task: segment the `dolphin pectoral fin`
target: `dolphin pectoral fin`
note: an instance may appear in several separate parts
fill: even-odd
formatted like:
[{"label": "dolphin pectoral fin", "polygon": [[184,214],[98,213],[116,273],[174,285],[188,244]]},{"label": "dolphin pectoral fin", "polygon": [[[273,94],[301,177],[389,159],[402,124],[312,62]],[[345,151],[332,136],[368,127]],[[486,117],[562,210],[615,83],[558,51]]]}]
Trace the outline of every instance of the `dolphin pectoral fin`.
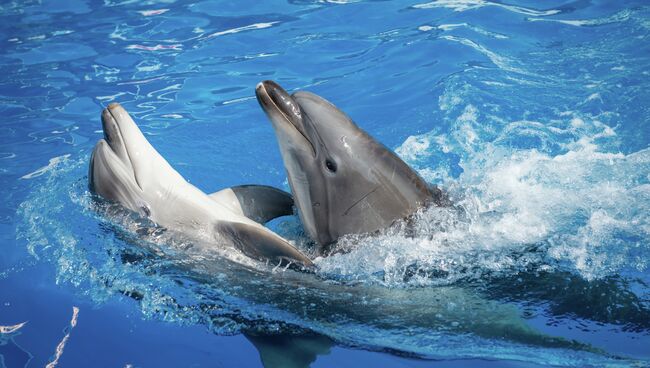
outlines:
[{"label": "dolphin pectoral fin", "polygon": [[242,223],[228,222],[221,222],[216,225],[218,234],[231,241],[233,246],[249,257],[264,262],[268,261],[272,264],[282,266],[298,266],[298,268],[309,270],[313,269],[315,266],[309,258],[285,240],[268,230],[251,225]]},{"label": "dolphin pectoral fin", "polygon": [[334,342],[326,336],[313,334],[289,335],[280,334],[276,335],[266,335],[247,333],[243,334],[255,347],[258,351],[264,368],[308,368],[321,355],[329,355]]},{"label": "dolphin pectoral fin", "polygon": [[209,195],[210,198],[226,206],[234,212],[247,217],[259,223],[263,224],[275,218],[293,214],[293,197],[288,193],[270,186],[256,185],[242,185],[224,189],[218,192]]}]

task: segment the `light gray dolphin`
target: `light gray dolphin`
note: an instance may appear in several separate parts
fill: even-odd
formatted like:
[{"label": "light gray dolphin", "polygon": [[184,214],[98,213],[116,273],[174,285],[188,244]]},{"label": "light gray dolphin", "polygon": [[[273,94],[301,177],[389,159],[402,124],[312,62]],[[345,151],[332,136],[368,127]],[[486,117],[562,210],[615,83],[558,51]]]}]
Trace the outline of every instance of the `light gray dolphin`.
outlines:
[{"label": "light gray dolphin", "polygon": [[259,103],[271,121],[276,134],[291,189],[304,227],[309,235],[322,247],[337,240],[341,235],[350,234],[371,233],[389,226],[398,220],[407,218],[420,208],[429,204],[442,205],[447,201],[439,189],[428,185],[421,177],[394,153],[362,130],[344,113],[328,101],[312,93],[300,91],[290,95],[274,81],[263,81],[256,86],[256,95]]},{"label": "light gray dolphin", "polygon": [[104,138],[97,143],[91,156],[89,172],[89,188],[104,198],[118,203],[129,210],[137,212],[163,227],[186,234],[198,240],[197,244],[208,244],[216,246],[229,246],[235,248],[248,257],[278,265],[296,265],[307,268],[313,268],[311,260],[284,239],[260,224],[279,216],[291,214],[293,201],[289,194],[274,188],[265,186],[244,186],[228,188],[211,195],[205,193],[186,181],[150,144],[124,108],[115,102],[102,111]]}]

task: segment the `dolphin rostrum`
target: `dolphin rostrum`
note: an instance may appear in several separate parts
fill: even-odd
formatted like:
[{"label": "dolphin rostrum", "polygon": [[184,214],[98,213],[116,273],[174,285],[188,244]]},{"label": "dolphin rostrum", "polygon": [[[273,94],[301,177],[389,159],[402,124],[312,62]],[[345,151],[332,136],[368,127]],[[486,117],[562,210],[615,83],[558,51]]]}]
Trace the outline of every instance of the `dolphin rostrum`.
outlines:
[{"label": "dolphin rostrum", "polygon": [[445,205],[447,200],[439,189],[428,185],[421,177],[394,153],[362,130],[344,113],[327,100],[310,92],[300,91],[290,95],[274,81],[263,81],[256,86],[256,95],[259,103],[271,121],[276,134],[291,189],[304,227],[308,233],[322,248],[345,234],[371,233],[389,226],[398,220],[407,218],[420,208],[427,205]]},{"label": "dolphin rostrum", "polygon": [[280,216],[292,214],[293,200],[289,194],[271,187],[250,185],[228,188],[209,195],[187,182],[151,145],[124,108],[115,102],[102,111],[103,138],[97,143],[91,156],[89,172],[89,188],[107,200],[113,201],[132,211],[137,212],[160,226],[189,235],[202,243],[235,248],[248,257],[278,265],[296,265],[307,268],[313,268],[311,260],[284,239],[260,224]]}]

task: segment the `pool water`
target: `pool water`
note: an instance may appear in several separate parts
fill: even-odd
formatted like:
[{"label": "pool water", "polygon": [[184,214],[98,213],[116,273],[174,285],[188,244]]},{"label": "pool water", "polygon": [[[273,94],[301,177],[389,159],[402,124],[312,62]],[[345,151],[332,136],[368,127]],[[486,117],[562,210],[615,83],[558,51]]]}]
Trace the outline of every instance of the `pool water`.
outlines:
[{"label": "pool water", "polygon": [[[280,355],[300,366],[460,367],[465,366],[650,366],[650,8],[646,1],[489,1],[485,0],[224,2],[43,0],[0,3],[0,247],[0,366],[129,367],[176,366],[262,366],[260,356]],[[391,148],[429,182],[444,188],[456,204],[455,209],[426,209],[417,214],[410,229],[397,226],[377,236],[348,236],[337,243],[345,252],[315,259],[317,273],[306,274],[256,263],[245,267],[224,257],[186,252],[191,244],[181,236],[153,228],[131,215],[110,216],[87,190],[88,159],[101,134],[100,111],[111,102],[120,102],[132,115],[152,144],[187,180],[208,193],[249,182],[289,189],[273,130],[253,96],[256,83],[272,78],[289,90],[311,90],[336,104],[376,139]],[[306,252],[313,254],[296,215],[275,220],[268,226]]]}]

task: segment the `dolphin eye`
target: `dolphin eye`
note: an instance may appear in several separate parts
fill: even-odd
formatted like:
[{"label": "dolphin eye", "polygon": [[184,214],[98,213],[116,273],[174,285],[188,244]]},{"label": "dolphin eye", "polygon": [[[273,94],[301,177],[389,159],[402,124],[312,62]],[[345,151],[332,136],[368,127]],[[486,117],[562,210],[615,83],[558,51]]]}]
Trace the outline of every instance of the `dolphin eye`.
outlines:
[{"label": "dolphin eye", "polygon": [[335,162],[330,159],[328,159],[325,161],[325,165],[328,170],[333,173],[335,173],[337,170],[337,166]]}]

